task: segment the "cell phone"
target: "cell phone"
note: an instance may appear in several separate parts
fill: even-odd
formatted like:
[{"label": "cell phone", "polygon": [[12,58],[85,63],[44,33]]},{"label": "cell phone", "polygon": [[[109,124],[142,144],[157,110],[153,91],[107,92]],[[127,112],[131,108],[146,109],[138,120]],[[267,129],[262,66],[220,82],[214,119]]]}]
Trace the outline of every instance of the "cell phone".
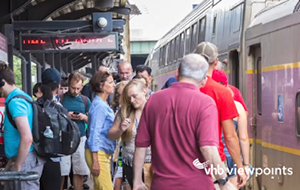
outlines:
[{"label": "cell phone", "polygon": [[73,112],[73,114],[78,115],[80,113],[78,112]]}]

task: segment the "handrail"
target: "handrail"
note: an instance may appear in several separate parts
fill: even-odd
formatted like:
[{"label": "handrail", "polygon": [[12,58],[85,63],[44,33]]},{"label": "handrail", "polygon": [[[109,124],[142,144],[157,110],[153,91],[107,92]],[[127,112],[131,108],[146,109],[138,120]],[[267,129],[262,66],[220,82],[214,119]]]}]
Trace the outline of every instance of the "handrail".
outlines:
[{"label": "handrail", "polygon": [[7,172],[0,172],[0,181],[16,181],[14,180],[23,181],[30,181],[39,179],[39,174],[35,172],[21,172],[9,171]]}]

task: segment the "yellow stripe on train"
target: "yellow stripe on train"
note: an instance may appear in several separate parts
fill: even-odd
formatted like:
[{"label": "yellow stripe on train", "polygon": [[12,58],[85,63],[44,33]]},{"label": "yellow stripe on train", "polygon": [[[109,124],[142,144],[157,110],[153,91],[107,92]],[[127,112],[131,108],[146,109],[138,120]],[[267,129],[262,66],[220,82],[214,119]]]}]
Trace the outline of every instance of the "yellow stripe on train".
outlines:
[{"label": "yellow stripe on train", "polygon": [[[276,65],[265,67],[262,68],[262,72],[276,71],[281,70],[296,68],[300,68],[300,62],[296,62],[294,63],[290,63],[278,65]],[[247,69],[246,74],[253,74],[253,70],[248,70]],[[257,73],[257,70],[255,70],[255,73]]]},{"label": "yellow stripe on train", "polygon": [[[279,151],[288,153],[300,156],[300,150],[287,147],[277,145],[265,142],[261,142],[263,141],[260,139],[256,139],[256,143],[259,144],[263,145],[261,146],[263,147],[276,150]],[[251,138],[250,140],[249,138],[249,142],[252,143],[255,141]]]}]

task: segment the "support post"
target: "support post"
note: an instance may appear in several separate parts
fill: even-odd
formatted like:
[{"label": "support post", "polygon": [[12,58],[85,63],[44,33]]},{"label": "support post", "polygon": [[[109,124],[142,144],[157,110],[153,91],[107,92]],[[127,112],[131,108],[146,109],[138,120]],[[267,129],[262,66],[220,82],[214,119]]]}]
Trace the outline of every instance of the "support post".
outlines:
[{"label": "support post", "polygon": [[14,34],[13,25],[11,24],[6,24],[4,28],[5,33],[4,31],[6,38],[7,36],[7,44],[8,48],[7,50],[8,62],[9,66],[13,72],[13,64],[14,66],[13,59],[13,55],[14,39],[15,41]]},{"label": "support post", "polygon": [[46,54],[46,56],[48,64],[50,64],[51,68],[55,68],[54,59],[54,54],[52,53],[48,54]]},{"label": "support post", "polygon": [[56,68],[55,65],[54,53],[52,53],[50,57],[51,63],[51,68]]},{"label": "support post", "polygon": [[74,70],[73,65],[73,61],[72,60],[68,62],[70,70],[70,72],[71,74]]},{"label": "support post", "polygon": [[36,55],[37,61],[40,63],[38,64],[37,65],[37,81],[40,82],[41,82],[41,77],[42,73],[45,69],[45,59],[44,54],[38,54]]},{"label": "support post", "polygon": [[21,63],[22,80],[22,89],[25,93],[27,90],[27,79],[26,81],[27,77],[27,60],[25,59],[20,59],[22,60]]},{"label": "support post", "polygon": [[98,57],[94,56],[92,58],[92,75],[94,75],[96,73],[97,69],[97,58]]},{"label": "support post", "polygon": [[39,62],[36,66],[37,78],[37,82],[41,82],[42,68],[42,67]]},{"label": "support post", "polygon": [[46,70],[46,65],[45,54],[42,54],[42,72]]},{"label": "support post", "polygon": [[58,53],[56,54],[55,55],[55,63],[57,67],[57,69],[60,73],[62,69],[61,59],[61,55],[62,54]]},{"label": "support post", "polygon": [[64,64],[65,72],[68,77],[69,68],[68,67],[68,58],[66,58]]},{"label": "support post", "polygon": [[127,62],[131,62],[130,44],[130,15],[125,16],[126,19],[126,23],[124,27],[125,28],[124,30],[123,47],[125,53],[124,56],[124,60],[129,61]]},{"label": "support post", "polygon": [[31,62],[31,55],[30,53],[26,53],[25,55],[24,53],[24,56],[27,62],[26,67],[26,77],[25,82],[26,80],[27,85],[25,89],[25,92],[31,96],[32,94],[32,77],[31,68],[32,70],[31,65],[32,65]]}]

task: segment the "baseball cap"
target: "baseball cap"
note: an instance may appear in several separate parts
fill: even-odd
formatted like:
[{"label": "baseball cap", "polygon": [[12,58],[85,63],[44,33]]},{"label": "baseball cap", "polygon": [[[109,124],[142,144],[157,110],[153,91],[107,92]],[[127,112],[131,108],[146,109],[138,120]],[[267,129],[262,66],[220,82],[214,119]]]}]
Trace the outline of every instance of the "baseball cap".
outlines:
[{"label": "baseball cap", "polygon": [[53,82],[57,82],[55,83],[60,84],[61,80],[61,76],[58,70],[51,68],[49,68],[45,70],[42,74],[42,83],[45,84]]},{"label": "baseball cap", "polygon": [[212,79],[219,83],[224,84],[222,85],[227,85],[228,83],[226,73],[222,70],[218,69],[214,69],[212,75]]},{"label": "baseball cap", "polygon": [[205,57],[209,63],[212,63],[217,59],[218,55],[218,51],[217,47],[213,44],[209,42],[203,42],[199,44],[198,45],[195,51],[193,52],[199,54]]}]

